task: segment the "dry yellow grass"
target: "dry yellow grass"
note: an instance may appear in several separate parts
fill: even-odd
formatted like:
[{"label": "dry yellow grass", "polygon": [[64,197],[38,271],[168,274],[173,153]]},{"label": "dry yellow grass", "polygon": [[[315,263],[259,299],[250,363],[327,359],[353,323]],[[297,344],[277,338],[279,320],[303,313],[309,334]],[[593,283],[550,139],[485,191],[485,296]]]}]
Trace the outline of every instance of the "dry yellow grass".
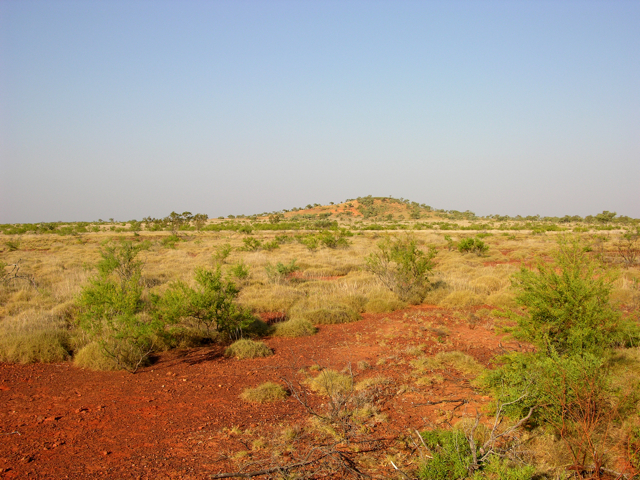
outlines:
[{"label": "dry yellow grass", "polygon": [[[198,267],[214,268],[214,256],[221,246],[230,244],[232,251],[221,266],[224,275],[231,275],[231,267],[241,260],[249,271],[249,277],[239,281],[242,289],[238,302],[253,312],[279,312],[314,323],[329,323],[355,320],[362,312],[383,313],[402,308],[406,305],[363,268],[367,256],[374,251],[381,236],[378,232],[362,232],[349,238],[350,246],[346,249],[333,250],[322,247],[313,252],[297,242],[287,243],[272,251],[242,252],[244,234],[233,232],[190,232],[171,249],[161,242],[169,236],[169,232],[140,232],[138,238],[129,233],[103,231],[78,237],[47,234],[10,237],[19,243],[18,250],[3,249],[0,258],[5,264],[20,263],[20,273],[32,276],[38,288],[23,278],[0,284],[0,357],[6,361],[53,361],[65,358],[78,349],[71,340],[77,314],[74,305],[78,294],[95,272],[92,268],[100,258],[101,243],[114,239],[149,240],[152,248],[139,254],[144,262],[143,280],[150,293],[162,294],[172,282],[179,280],[193,286],[193,272]],[[510,287],[510,276],[519,269],[518,260],[530,266],[556,249],[555,234],[533,235],[526,232],[500,233],[484,238],[490,249],[487,256],[464,255],[446,249],[445,232],[427,231],[414,232],[420,246],[436,245],[439,249],[435,268],[431,275],[433,287],[423,302],[454,308],[469,307],[483,304],[500,308],[512,308],[516,305]],[[640,264],[623,271],[612,295],[613,300],[633,308],[640,306]],[[279,284],[269,283],[265,270],[267,264],[288,263],[295,259],[300,269],[299,276]],[[614,241],[599,242],[593,247],[602,250],[604,258],[615,258]],[[254,232],[253,238],[271,242],[276,236],[274,232]],[[447,232],[456,240],[471,235],[467,232]],[[276,232],[294,237],[297,232]],[[592,234],[583,234],[589,242]],[[31,348],[36,354],[26,354]],[[616,234],[608,234],[613,240]]]}]

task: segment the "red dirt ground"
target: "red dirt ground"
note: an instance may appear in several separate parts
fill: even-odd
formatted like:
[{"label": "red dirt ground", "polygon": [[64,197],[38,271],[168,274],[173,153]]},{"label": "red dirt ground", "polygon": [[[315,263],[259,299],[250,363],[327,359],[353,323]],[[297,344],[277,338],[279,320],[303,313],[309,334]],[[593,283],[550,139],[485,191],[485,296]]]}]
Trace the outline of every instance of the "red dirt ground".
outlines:
[{"label": "red dirt ground", "polygon": [[[272,357],[250,360],[229,359],[223,356],[223,347],[219,346],[166,353],[159,356],[154,364],[133,375],[125,372],[96,372],[79,369],[69,363],[24,365],[0,364],[0,479],[77,479],[105,478],[114,479],[202,479],[221,472],[236,471],[239,465],[230,459],[235,452],[248,449],[228,430],[233,427],[252,431],[255,438],[272,436],[285,425],[303,424],[309,415],[294,398],[271,404],[250,404],[239,399],[240,392],[269,380],[282,383],[281,377],[300,378],[299,369],[316,365],[338,369],[353,365],[359,379],[382,375],[393,380],[381,407],[389,420],[376,425],[376,435],[391,436],[435,422],[454,409],[456,417],[475,415],[476,409],[488,399],[475,391],[466,378],[454,370],[443,372],[446,382],[431,387],[417,386],[408,361],[415,358],[405,351],[409,347],[421,344],[427,353],[454,350],[466,352],[485,365],[497,354],[520,347],[516,342],[506,343],[492,331],[491,323],[471,325],[456,319],[447,311],[434,307],[422,306],[391,314],[365,315],[361,321],[345,325],[321,326],[318,335],[295,339],[269,338],[264,341],[276,352]],[[457,398],[465,398],[465,404],[445,403],[430,406],[424,403]],[[377,473],[385,477],[393,475],[390,466],[384,465]],[[360,372],[355,367],[359,361],[367,361],[372,367]],[[322,397],[311,396],[311,404],[319,405]],[[410,385],[409,391],[398,390],[400,385]]]}]

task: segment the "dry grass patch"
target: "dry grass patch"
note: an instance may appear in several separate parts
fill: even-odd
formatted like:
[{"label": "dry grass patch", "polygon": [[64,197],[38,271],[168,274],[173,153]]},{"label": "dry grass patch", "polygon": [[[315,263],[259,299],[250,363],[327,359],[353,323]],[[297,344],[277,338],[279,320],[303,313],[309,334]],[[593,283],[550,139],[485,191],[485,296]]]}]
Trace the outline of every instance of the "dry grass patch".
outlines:
[{"label": "dry grass patch", "polygon": [[270,356],[274,353],[267,345],[262,342],[248,339],[241,339],[230,345],[225,351],[225,355],[229,357],[234,357],[240,359],[244,359],[264,357]]},{"label": "dry grass patch", "polygon": [[47,363],[63,361],[69,359],[72,349],[70,336],[64,319],[45,311],[27,310],[15,316],[3,319],[0,323],[0,361],[20,363],[27,363],[42,362]]},{"label": "dry grass patch", "polygon": [[317,331],[316,327],[308,320],[301,318],[295,318],[284,322],[276,323],[273,327],[273,336],[286,337],[298,337],[314,335]]},{"label": "dry grass patch", "polygon": [[475,376],[481,373],[485,368],[480,364],[471,356],[459,351],[452,351],[450,352],[443,352],[439,353],[433,357],[425,357],[417,359],[411,362],[411,365],[415,367],[419,373],[426,371],[444,369],[448,367],[456,369],[462,373]]},{"label": "dry grass patch", "polygon": [[91,342],[78,350],[75,355],[73,361],[74,365],[78,367],[98,371],[114,371],[120,369],[115,360],[106,356],[101,346],[98,342]]},{"label": "dry grass patch", "polygon": [[422,376],[416,382],[417,385],[422,386],[431,386],[441,384],[444,382],[444,376],[437,374],[434,375]]},{"label": "dry grass patch", "polygon": [[295,315],[305,319],[315,325],[322,324],[334,324],[347,323],[359,320],[360,316],[356,311],[344,305],[338,304],[333,304],[322,307],[314,308],[309,308],[305,304],[292,310]]},{"label": "dry grass patch", "polygon": [[248,388],[244,390],[240,396],[242,399],[248,402],[259,403],[272,402],[286,399],[289,392],[279,384],[272,382],[267,382],[254,388]]},{"label": "dry grass patch", "polygon": [[311,389],[320,394],[332,397],[339,395],[345,395],[349,393],[353,390],[353,378],[349,375],[343,374],[331,369],[324,369],[317,376],[308,380],[309,385]]},{"label": "dry grass patch", "polygon": [[460,307],[467,307],[485,304],[487,296],[479,295],[470,290],[458,290],[450,293],[438,303],[440,305],[453,308]]},{"label": "dry grass patch", "polygon": [[371,387],[385,385],[390,383],[390,379],[386,377],[382,376],[375,376],[377,377],[372,377],[364,379],[355,385],[355,391],[361,391]]}]

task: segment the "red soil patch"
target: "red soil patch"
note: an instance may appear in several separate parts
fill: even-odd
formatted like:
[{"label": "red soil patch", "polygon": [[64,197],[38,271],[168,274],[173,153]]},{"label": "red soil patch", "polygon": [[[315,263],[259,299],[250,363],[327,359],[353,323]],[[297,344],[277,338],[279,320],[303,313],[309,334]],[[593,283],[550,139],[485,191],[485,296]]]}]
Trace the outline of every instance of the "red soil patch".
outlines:
[{"label": "red soil patch", "polygon": [[[95,372],[78,369],[69,363],[24,365],[0,364],[0,478],[75,478],[161,479],[170,478],[199,479],[238,468],[230,459],[234,453],[248,448],[227,430],[234,426],[252,430],[254,437],[272,438],[284,425],[304,424],[308,414],[294,398],[272,404],[255,405],[241,401],[239,396],[243,389],[269,381],[282,382],[281,377],[301,379],[300,368],[316,365],[339,369],[365,361],[372,367],[358,373],[358,379],[382,375],[392,380],[380,407],[389,420],[376,425],[376,435],[395,436],[414,428],[424,428],[427,422],[437,422],[448,410],[458,416],[472,416],[487,399],[475,390],[464,376],[452,369],[442,372],[446,382],[429,387],[417,386],[411,374],[409,347],[422,344],[425,352],[434,354],[440,351],[459,350],[471,355],[483,364],[506,349],[521,349],[517,343],[507,344],[486,325],[469,326],[450,316],[450,312],[434,307],[422,306],[391,314],[365,315],[361,321],[345,325],[321,326],[318,335],[296,339],[272,338],[264,340],[276,352],[272,357],[250,360],[225,359],[222,346],[171,352],[159,356],[154,364],[133,375],[123,372]],[[439,327],[448,330],[444,343],[430,331]],[[464,398],[466,403],[427,403],[456,398]],[[316,406],[326,400],[311,394],[310,402]],[[380,470],[378,474],[391,476],[393,472]],[[399,394],[401,385],[409,386],[406,392]]]}]

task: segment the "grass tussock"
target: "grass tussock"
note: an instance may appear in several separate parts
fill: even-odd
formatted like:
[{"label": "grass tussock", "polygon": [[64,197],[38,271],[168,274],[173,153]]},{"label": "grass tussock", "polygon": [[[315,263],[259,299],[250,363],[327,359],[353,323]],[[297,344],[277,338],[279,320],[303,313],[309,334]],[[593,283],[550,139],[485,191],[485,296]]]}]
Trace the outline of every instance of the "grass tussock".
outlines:
[{"label": "grass tussock", "polygon": [[353,380],[351,376],[329,369],[324,369],[316,377],[312,378],[308,382],[312,390],[322,395],[333,397],[337,395],[345,395],[349,393],[353,390]]},{"label": "grass tussock", "polygon": [[439,305],[452,308],[467,307],[481,305],[486,302],[486,296],[479,295],[470,290],[458,290],[450,293],[439,302]]},{"label": "grass tussock", "polygon": [[425,357],[414,360],[410,363],[420,372],[435,370],[439,370],[447,368],[454,368],[462,373],[475,376],[481,373],[485,368],[480,364],[471,356],[459,351],[452,351],[450,352],[443,352],[439,353],[433,357]]},{"label": "grass tussock", "polygon": [[372,387],[385,385],[390,383],[390,381],[387,377],[381,376],[377,376],[375,377],[370,377],[362,380],[355,385],[355,390],[360,391],[365,390]]},{"label": "grass tussock", "polygon": [[337,304],[339,305],[328,305],[325,307],[295,310],[295,314],[315,325],[326,324],[334,324],[349,323],[360,319],[360,315],[355,311],[346,306]]},{"label": "grass tussock", "polygon": [[72,350],[71,338],[65,321],[58,316],[44,311],[29,310],[10,318],[6,318],[0,322],[0,361],[18,363],[33,363],[37,362],[48,363],[65,361],[70,357]]},{"label": "grass tussock", "polygon": [[279,384],[271,382],[267,382],[254,388],[248,388],[244,390],[240,396],[244,400],[248,402],[259,403],[263,403],[284,400],[288,396],[288,392]]},{"label": "grass tussock", "polygon": [[234,357],[238,359],[247,359],[271,356],[273,352],[267,345],[262,342],[248,339],[241,339],[230,345],[225,351],[225,355],[229,357]]},{"label": "grass tussock", "polygon": [[286,337],[298,337],[314,335],[317,331],[316,327],[308,320],[301,318],[296,318],[278,323],[273,326],[273,336]]},{"label": "grass tussock", "polygon": [[114,359],[107,356],[99,342],[91,342],[78,350],[75,355],[73,361],[74,365],[78,367],[98,371],[114,371],[120,369]]}]

